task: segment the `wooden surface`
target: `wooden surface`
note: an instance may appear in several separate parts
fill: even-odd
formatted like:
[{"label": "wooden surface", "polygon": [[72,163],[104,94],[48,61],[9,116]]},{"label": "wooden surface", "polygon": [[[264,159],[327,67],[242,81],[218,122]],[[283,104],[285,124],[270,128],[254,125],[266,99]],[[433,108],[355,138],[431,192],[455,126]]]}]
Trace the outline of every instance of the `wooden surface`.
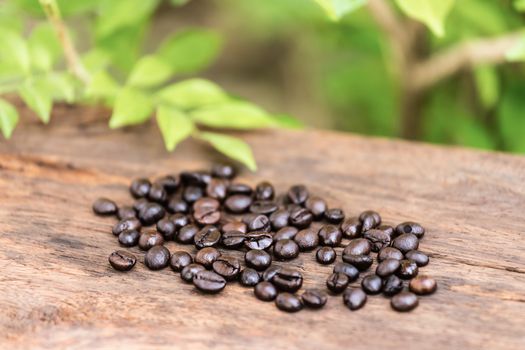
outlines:
[{"label": "wooden surface", "polygon": [[[352,216],[366,209],[378,209],[386,223],[394,224],[408,220],[420,221],[428,230],[419,248],[431,255],[431,263],[421,271],[434,276],[440,285],[436,295],[421,298],[419,307],[411,313],[403,314],[391,311],[388,299],[381,296],[370,297],[364,309],[352,313],[343,306],[341,297],[331,297],[323,310],[288,314],[278,311],[272,303],[263,303],[253,298],[252,289],[230,284],[219,296],[202,296],[170,269],[152,273],[143,266],[143,253],[135,249],[140,261],[131,273],[119,273],[110,268],[106,257],[119,246],[110,231],[115,219],[95,217],[90,210],[96,197],[107,196],[122,204],[130,202],[127,185],[132,178],[139,176],[155,176],[187,169],[208,168],[218,156],[206,146],[191,141],[183,143],[174,154],[167,154],[154,124],[122,131],[111,131],[106,128],[104,111],[63,108],[57,110],[51,125],[45,127],[32,120],[21,125],[10,142],[0,141],[0,348],[99,349],[163,348],[204,349],[331,349],[525,349],[525,157],[368,138],[322,131],[288,132],[262,132],[245,136],[253,147],[260,169],[256,174],[243,173],[240,180],[252,184],[264,179],[273,181],[280,192],[292,184],[303,183]],[[314,262],[314,254],[303,254],[291,264],[304,271],[306,287],[322,287],[332,266],[321,266]],[[171,242],[167,247],[172,251],[182,248]]]}]

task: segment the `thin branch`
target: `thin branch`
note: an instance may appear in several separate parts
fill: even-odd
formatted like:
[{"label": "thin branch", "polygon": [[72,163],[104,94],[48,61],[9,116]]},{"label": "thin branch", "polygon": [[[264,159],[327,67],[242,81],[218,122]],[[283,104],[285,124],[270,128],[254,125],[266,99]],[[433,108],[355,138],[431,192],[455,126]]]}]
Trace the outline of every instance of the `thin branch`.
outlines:
[{"label": "thin branch", "polygon": [[412,72],[412,87],[416,90],[422,91],[427,89],[444,79],[462,70],[485,64],[498,64],[506,61],[505,54],[521,40],[523,39],[523,32],[519,31],[506,34],[502,36],[493,38],[472,40],[463,43],[457,44],[450,48],[446,49],[442,52],[433,54],[430,58],[416,65]]},{"label": "thin branch", "polygon": [[47,17],[55,29],[60,42],[62,46],[68,67],[71,73],[84,83],[88,83],[90,79],[89,74],[83,65],[73,44],[66,26],[62,19],[60,11],[56,2],[56,0],[39,0],[39,1],[45,12]]}]

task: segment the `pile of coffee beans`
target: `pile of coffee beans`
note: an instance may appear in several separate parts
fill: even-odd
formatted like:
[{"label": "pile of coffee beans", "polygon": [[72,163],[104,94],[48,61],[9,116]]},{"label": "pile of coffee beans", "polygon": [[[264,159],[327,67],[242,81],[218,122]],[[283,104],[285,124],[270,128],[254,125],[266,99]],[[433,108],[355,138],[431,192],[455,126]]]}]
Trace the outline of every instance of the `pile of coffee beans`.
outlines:
[{"label": "pile of coffee beans", "polygon": [[[437,285],[433,278],[419,274],[419,269],[429,264],[429,257],[418,248],[426,230],[416,222],[404,222],[396,226],[385,225],[379,213],[368,209],[356,217],[348,216],[341,208],[331,208],[325,200],[313,194],[303,185],[294,185],[285,193],[278,196],[271,182],[261,182],[254,187],[234,181],[235,171],[232,166],[217,164],[209,171],[189,171],[163,177],[152,182],[145,178],[133,180],[129,191],[136,201],[130,206],[119,206],[109,199],[101,198],[94,202],[93,209],[97,215],[116,216],[119,220],[111,230],[122,247],[138,247],[144,251],[144,265],[152,271],[169,267],[203,293],[219,293],[232,281],[238,281],[241,285],[254,288],[254,295],[261,301],[273,301],[280,310],[294,313],[305,307],[313,309],[323,308],[330,296],[342,294],[342,303],[352,310],[357,310],[366,303],[368,295],[382,294],[390,298],[392,308],[398,311],[409,311],[418,306],[418,295],[429,295],[436,291]],[[303,274],[289,265],[271,263],[275,261],[286,262],[296,258],[302,253],[315,250],[316,261],[323,265],[335,264],[326,281],[326,289],[308,289],[299,294],[303,284]],[[109,255],[109,264],[118,271],[130,271],[135,265],[138,257],[125,250],[118,250]],[[195,245],[196,255],[183,251],[170,252],[164,245],[167,241]],[[231,250],[244,252],[244,261],[235,258]],[[374,259],[378,260],[374,271],[369,273]],[[339,257],[335,248],[343,249]],[[155,225],[155,230],[142,228]]]}]

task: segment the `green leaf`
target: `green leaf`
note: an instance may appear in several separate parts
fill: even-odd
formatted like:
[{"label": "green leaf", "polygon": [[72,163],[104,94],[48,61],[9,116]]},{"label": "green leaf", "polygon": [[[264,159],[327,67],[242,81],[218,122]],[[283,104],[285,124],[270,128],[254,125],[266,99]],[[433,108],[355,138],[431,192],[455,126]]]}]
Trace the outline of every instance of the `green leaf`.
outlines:
[{"label": "green leaf", "polygon": [[194,129],[194,125],[190,118],[183,112],[170,106],[160,106],[157,110],[156,119],[164,140],[165,146],[168,151],[173,151],[178,143],[190,136]]},{"label": "green leaf", "polygon": [[242,163],[251,171],[255,171],[257,167],[253,154],[249,145],[242,140],[238,138],[226,135],[208,132],[201,132],[196,135],[199,138],[210,143],[215,149],[229,157]]},{"label": "green leaf", "polygon": [[229,96],[216,84],[210,81],[203,79],[190,79],[172,84],[164,88],[157,93],[157,98],[163,102],[174,106],[181,109],[191,109],[208,105],[225,102],[229,100]]},{"label": "green leaf", "polygon": [[481,101],[484,107],[488,108],[492,108],[498,102],[499,94],[499,79],[496,68],[492,66],[480,66],[475,68],[474,75],[478,93]]},{"label": "green leaf", "polygon": [[270,115],[260,108],[248,102],[243,102],[233,101],[233,102],[205,107],[193,111],[190,115],[196,123],[215,128],[246,129],[268,128],[276,126],[276,123]]},{"label": "green leaf", "polygon": [[96,24],[96,33],[97,37],[105,37],[112,34],[123,27],[131,27],[135,25],[151,15],[159,2],[156,0],[113,0],[111,1],[102,1],[101,6]]},{"label": "green leaf", "polygon": [[501,132],[506,150],[516,152],[525,153],[525,116],[523,111],[525,111],[525,97],[523,93],[525,90],[525,86],[522,82],[518,83],[514,82],[508,87],[506,92],[502,97],[501,103],[499,104],[498,117],[499,128]]},{"label": "green leaf", "polygon": [[505,53],[505,57],[508,61],[513,62],[524,61],[525,59],[525,33],[522,38],[510,49]]},{"label": "green leaf", "polygon": [[17,33],[9,30],[0,29],[0,41],[2,48],[0,51],[0,62],[10,66],[18,72],[25,74],[29,74],[30,70],[30,56],[28,47],[24,38]]},{"label": "green leaf", "polygon": [[304,128],[304,124],[299,120],[289,115],[281,114],[277,115],[273,115],[272,118],[273,118],[275,122],[277,127],[289,129],[300,129]]},{"label": "green leaf", "polygon": [[48,23],[37,26],[32,32],[28,40],[28,45],[31,58],[31,65],[38,70],[45,72],[50,71],[53,65],[61,55],[61,47],[56,34],[52,27]]},{"label": "green leaf", "polygon": [[513,5],[516,10],[520,12],[525,12],[525,0],[514,0]]},{"label": "green leaf", "polygon": [[97,47],[85,53],[81,56],[81,60],[84,66],[89,72],[93,74],[108,67],[111,61],[110,56],[104,49],[98,48]]},{"label": "green leaf", "polygon": [[332,20],[336,21],[345,15],[357,9],[366,4],[366,0],[313,0],[316,2],[322,7],[327,14]]},{"label": "green leaf", "polygon": [[158,54],[165,62],[171,66],[175,74],[186,73],[192,73],[206,68],[217,56],[221,43],[220,36],[216,33],[211,31],[200,29],[194,29],[180,32],[166,39],[159,48]]},{"label": "green leaf", "polygon": [[45,84],[41,84],[37,81],[31,81],[27,80],[19,89],[19,93],[26,105],[37,114],[41,121],[47,124],[50,119],[50,115],[52,107],[52,97],[50,91],[46,88]]},{"label": "green leaf", "polygon": [[3,135],[7,139],[11,138],[12,133],[18,122],[19,118],[18,112],[15,107],[5,100],[0,99],[0,129]]},{"label": "green leaf", "polygon": [[93,75],[87,87],[85,92],[86,96],[96,98],[100,98],[113,100],[116,96],[119,89],[118,83],[105,71],[99,71]]},{"label": "green leaf", "polygon": [[138,90],[129,87],[127,88],[123,88],[118,94],[116,98],[112,116],[109,122],[109,127],[113,129],[129,125],[133,125],[142,123],[149,119],[153,111],[153,106],[149,96]]},{"label": "green leaf", "polygon": [[436,36],[441,37],[445,35],[444,24],[446,18],[454,4],[455,0],[395,0],[404,13],[413,18],[422,22],[428,26]]},{"label": "green leaf", "polygon": [[69,103],[73,103],[75,99],[75,81],[73,77],[68,73],[58,73],[54,72],[47,75],[44,79],[49,91],[51,91],[53,98],[59,100],[64,100]]},{"label": "green leaf", "polygon": [[154,55],[148,55],[143,57],[136,63],[131,72],[127,84],[136,87],[153,87],[161,84],[167,81],[171,77],[172,73],[171,67],[165,63],[165,62]]}]

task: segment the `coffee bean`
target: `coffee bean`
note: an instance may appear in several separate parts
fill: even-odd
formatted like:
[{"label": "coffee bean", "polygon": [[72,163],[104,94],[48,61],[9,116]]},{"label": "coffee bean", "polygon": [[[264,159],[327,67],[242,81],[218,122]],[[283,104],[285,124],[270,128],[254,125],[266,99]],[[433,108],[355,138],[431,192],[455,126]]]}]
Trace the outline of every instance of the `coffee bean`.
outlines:
[{"label": "coffee bean", "polygon": [[359,219],[361,221],[362,225],[362,231],[365,232],[371,229],[380,225],[381,223],[381,218],[380,216],[377,212],[369,210],[365,211],[360,214]]},{"label": "coffee bean", "polygon": [[341,209],[337,208],[333,208],[325,211],[324,216],[326,220],[330,223],[334,224],[338,224],[344,219],[345,215],[343,211]]},{"label": "coffee bean", "polygon": [[221,201],[225,199],[227,195],[227,188],[229,184],[228,180],[213,178],[207,186],[206,189],[206,195],[211,198],[217,199],[217,200]]},{"label": "coffee bean", "polygon": [[148,193],[148,199],[154,202],[156,202],[160,204],[164,204],[167,200],[168,196],[166,191],[162,185],[157,184],[153,184],[150,189]]},{"label": "coffee bean", "polygon": [[178,272],[179,272],[184,268],[189,265],[193,262],[193,260],[190,254],[186,252],[182,251],[176,251],[171,255],[170,262],[169,264],[173,271]]},{"label": "coffee bean", "polygon": [[220,221],[221,217],[221,215],[220,211],[216,210],[204,209],[195,210],[193,215],[196,222],[201,225],[212,225],[216,224]]},{"label": "coffee bean", "polygon": [[131,182],[130,189],[129,188],[131,195],[135,198],[142,198],[147,196],[149,192],[151,187],[151,183],[148,179],[142,178],[141,179],[137,179]]},{"label": "coffee bean", "polygon": [[243,245],[245,238],[245,233],[238,231],[232,230],[226,232],[222,234],[221,240],[223,246],[229,249],[234,249],[238,248]]},{"label": "coffee bean", "polygon": [[397,276],[401,278],[402,279],[411,279],[418,275],[418,267],[417,265],[414,261],[407,259],[400,261],[400,265],[398,270],[397,271]]},{"label": "coffee bean", "polygon": [[377,227],[376,228],[376,229],[384,232],[390,236],[391,238],[391,239],[395,236],[395,232],[393,227],[388,225],[381,225]]},{"label": "coffee bean", "polygon": [[140,198],[133,204],[133,208],[135,211],[137,216],[140,212],[149,202],[146,198]]},{"label": "coffee bean", "polygon": [[387,277],[385,281],[384,280],[383,293],[387,296],[392,296],[402,291],[404,286],[403,285],[403,281],[396,276],[394,275],[390,275],[392,276]]},{"label": "coffee bean", "polygon": [[172,197],[169,201],[167,205],[167,208],[169,212],[174,213],[183,213],[185,214],[189,212],[189,206],[182,198],[176,197]]},{"label": "coffee bean", "polygon": [[404,291],[392,297],[391,302],[392,308],[398,311],[403,312],[409,311],[417,307],[418,303],[418,299],[416,295],[408,291]]},{"label": "coffee bean", "polygon": [[220,204],[218,200],[213,198],[207,197],[202,197],[193,203],[193,211],[196,212],[205,211],[203,212],[215,211],[219,210]]},{"label": "coffee bean", "polygon": [[342,273],[348,276],[351,282],[355,281],[359,276],[359,270],[354,266],[350,264],[343,262],[339,262],[334,265],[333,273]]},{"label": "coffee bean", "polygon": [[275,242],[274,247],[274,255],[277,259],[284,260],[288,260],[296,258],[299,254],[299,247],[295,241],[289,239],[286,239]]},{"label": "coffee bean", "polygon": [[321,198],[319,197],[310,197],[306,200],[305,204],[305,208],[309,210],[312,214],[314,218],[315,219],[317,220],[322,219],[327,209],[327,205],[325,201]]},{"label": "coffee bean", "polygon": [[268,182],[262,182],[258,184],[257,185],[255,191],[255,198],[260,201],[272,200],[274,197],[274,193],[275,193],[273,185]]},{"label": "coffee bean", "polygon": [[351,240],[349,244],[344,248],[343,254],[352,255],[366,255],[370,254],[372,248],[372,244],[366,239],[362,238],[358,238],[358,239]]},{"label": "coffee bean", "polygon": [[185,171],[180,174],[180,176],[181,182],[188,186],[192,186],[205,187],[211,180],[211,174],[205,171]]},{"label": "coffee bean", "polygon": [[394,259],[386,259],[381,262],[378,265],[376,269],[376,274],[381,277],[386,277],[393,274],[399,269],[400,265],[400,260]]},{"label": "coffee bean", "polygon": [[303,306],[301,301],[298,297],[293,294],[287,293],[281,293],[276,297],[275,302],[276,306],[281,310],[287,312],[297,312],[301,310]]},{"label": "coffee bean", "polygon": [[342,273],[332,273],[328,278],[326,282],[327,288],[334,293],[340,293],[345,290],[348,285],[350,281],[348,276]]},{"label": "coffee bean", "polygon": [[118,250],[110,254],[109,258],[109,262],[114,269],[120,271],[128,271],[132,269],[135,265],[137,260],[134,254],[122,250]]},{"label": "coffee bean", "polygon": [[212,264],[221,256],[221,253],[216,249],[212,247],[206,247],[201,249],[196,253],[195,258],[195,263],[201,264],[202,265],[206,268],[208,269],[212,268]]},{"label": "coffee bean", "polygon": [[341,230],[343,234],[344,237],[351,239],[357,238],[357,237],[361,236],[361,226],[362,228],[361,222],[357,217],[353,217],[345,220],[341,225]]},{"label": "coffee bean", "polygon": [[225,233],[231,231],[237,231],[242,233],[246,233],[247,231],[247,226],[243,222],[237,221],[232,221],[227,223],[222,226],[222,232]]},{"label": "coffee bean", "polygon": [[215,164],[212,168],[211,170],[212,176],[220,178],[230,179],[234,177],[235,175],[235,170],[231,165],[219,164]]},{"label": "coffee bean", "polygon": [[118,237],[118,242],[119,240],[120,245],[127,247],[132,247],[136,245],[137,245],[140,236],[140,232],[136,230],[127,230],[122,232],[121,232]]},{"label": "coffee bean", "polygon": [[195,263],[191,263],[183,268],[181,271],[181,277],[184,281],[188,282],[192,282],[194,277],[198,272],[207,270],[205,268],[205,267],[199,264]]},{"label": "coffee bean", "polygon": [[271,265],[272,259],[270,255],[266,251],[262,250],[249,250],[245,255],[245,259],[246,265],[259,271],[265,270]]},{"label": "coffee bean", "polygon": [[223,290],[226,285],[226,281],[225,278],[214,272],[205,270],[197,272],[193,278],[193,284],[201,291],[205,293],[217,293]]},{"label": "coffee bean", "polygon": [[246,212],[252,203],[252,198],[249,196],[241,194],[236,194],[227,198],[224,204],[226,209],[231,212],[233,213],[237,213],[238,214]]},{"label": "coffee bean", "polygon": [[272,245],[273,241],[273,239],[271,235],[267,233],[263,232],[252,232],[247,234],[246,233],[244,244],[248,249],[257,249],[262,250],[268,248]]},{"label": "coffee bean", "polygon": [[403,260],[404,256],[403,255],[398,249],[391,247],[384,247],[379,251],[378,256],[378,261],[381,262],[387,259],[392,259]]},{"label": "coffee bean", "polygon": [[367,275],[362,279],[361,284],[363,291],[367,293],[368,294],[376,294],[380,293],[383,285],[383,281],[382,280],[379,276],[375,275]]},{"label": "coffee bean", "polygon": [[347,289],[343,295],[343,301],[346,306],[351,310],[353,311],[359,309],[365,305],[367,298],[366,294],[360,289],[357,288],[353,289]]},{"label": "coffee bean", "polygon": [[330,264],[334,262],[336,258],[336,254],[335,250],[331,247],[322,247],[317,250],[316,255],[316,259],[320,264],[324,264],[325,265]]},{"label": "coffee bean", "polygon": [[373,262],[373,258],[369,255],[359,255],[345,254],[343,251],[343,254],[342,258],[344,262],[351,264],[356,267],[359,271],[364,271],[368,269],[372,264]]},{"label": "coffee bean", "polygon": [[294,226],[300,229],[308,227],[312,222],[313,221],[313,217],[312,213],[308,210],[304,208],[298,207],[299,208],[295,208],[290,212],[289,221],[290,225]]},{"label": "coffee bean", "polygon": [[196,225],[190,224],[181,228],[176,236],[176,240],[181,243],[186,244],[194,243],[194,238],[198,231],[199,233],[199,229]]},{"label": "coffee bean", "polygon": [[239,183],[233,183],[228,186],[227,190],[227,194],[228,196],[237,195],[243,195],[250,196],[250,198],[253,191],[251,187],[245,184]]},{"label": "coffee bean", "polygon": [[122,232],[128,230],[135,230],[139,231],[141,228],[141,224],[139,220],[135,218],[131,218],[127,219],[123,219],[113,226],[112,231],[113,235],[117,236]]},{"label": "coffee bean", "polygon": [[148,250],[154,246],[161,245],[163,245],[164,241],[163,237],[160,233],[156,232],[145,232],[140,235],[138,242],[139,248],[143,250]]},{"label": "coffee bean", "polygon": [[270,221],[268,217],[266,215],[261,214],[257,215],[256,215],[248,221],[247,226],[249,232],[258,231],[269,232],[271,229]]},{"label": "coffee bean", "polygon": [[405,233],[410,233],[414,234],[417,238],[421,239],[424,236],[425,230],[420,224],[413,222],[405,222],[398,225],[395,230],[397,235],[401,235]]},{"label": "coffee bean", "polygon": [[337,246],[341,243],[342,237],[342,233],[340,229],[336,226],[332,225],[325,225],[319,230],[318,234],[319,238],[319,242],[321,245],[330,246]]},{"label": "coffee bean", "polygon": [[210,247],[214,246],[218,244],[221,238],[221,234],[219,230],[214,226],[208,225],[204,227],[199,231],[195,234],[194,239],[195,246],[199,249],[205,248],[206,247]]},{"label": "coffee bean", "polygon": [[390,235],[384,231],[383,231],[376,229],[371,229],[365,232],[364,232],[363,236],[364,238],[369,240],[372,244],[372,250],[373,252],[377,252],[382,249],[382,248],[387,247],[390,245],[391,239]]},{"label": "coffee bean", "polygon": [[148,250],[145,255],[144,261],[146,266],[151,270],[159,270],[164,268],[168,265],[170,257],[170,252],[166,247],[157,245]]},{"label": "coffee bean", "polygon": [[188,216],[184,214],[180,213],[175,213],[168,218],[174,223],[176,231],[180,230],[181,228],[190,224],[190,220]]},{"label": "coffee bean", "polygon": [[163,187],[165,191],[169,194],[174,194],[179,187],[180,183],[180,179],[178,176],[170,175],[165,175],[155,181],[155,185],[158,185]]},{"label": "coffee bean", "polygon": [[163,207],[157,203],[146,203],[141,209],[138,214],[138,217],[143,225],[149,226],[155,223],[164,217],[165,211]]},{"label": "coffee bean", "polygon": [[320,290],[316,289],[307,289],[301,296],[302,301],[304,305],[310,308],[316,309],[321,308],[325,305],[328,299],[328,297],[326,293]]},{"label": "coffee bean", "polygon": [[404,233],[399,236],[392,241],[392,246],[398,249],[403,253],[405,254],[410,251],[413,250],[417,250],[419,244],[419,240],[418,239],[414,234],[410,233]]},{"label": "coffee bean", "polygon": [[[274,241],[278,241],[284,239],[294,239],[294,238],[297,234],[299,232],[298,229],[292,226],[285,226],[276,232],[273,236]],[[317,239],[317,235],[315,234],[316,239]]]},{"label": "coffee bean", "polygon": [[257,217],[258,214],[250,213],[246,213],[248,214],[243,215],[241,219],[242,222],[248,226],[251,222],[253,220]]},{"label": "coffee bean", "polygon": [[272,281],[275,276],[278,272],[282,270],[282,267],[275,265],[274,266],[270,266],[269,268],[265,270],[262,276],[262,279],[265,281]]},{"label": "coffee bean", "polygon": [[163,218],[157,222],[156,227],[158,232],[161,233],[166,240],[171,240],[175,237],[176,231],[176,227],[173,221],[168,218]]},{"label": "coffee bean", "polygon": [[420,251],[416,250],[411,250],[405,254],[405,257],[410,260],[414,261],[417,265],[418,267],[422,267],[427,265],[429,262],[429,258],[427,255]]},{"label": "coffee bean", "polygon": [[262,281],[264,282],[260,282],[255,286],[254,291],[255,296],[260,300],[265,301],[271,301],[275,299],[277,295],[277,290],[276,288],[272,283],[267,281]]},{"label": "coffee bean", "polygon": [[288,225],[290,213],[285,209],[281,209],[272,213],[269,218],[273,229],[278,230]]},{"label": "coffee bean", "polygon": [[127,206],[122,206],[124,207],[120,207],[117,212],[117,216],[119,220],[132,219],[136,218],[136,213],[133,207]]},{"label": "coffee bean", "polygon": [[249,209],[251,213],[269,215],[278,210],[278,207],[276,203],[272,201],[263,200],[259,200],[252,203]]},{"label": "coffee bean", "polygon": [[240,272],[241,268],[239,261],[235,258],[231,257],[220,256],[212,265],[212,267],[215,272],[223,277],[228,281],[235,280],[238,276]]},{"label": "coffee bean", "polygon": [[300,231],[295,235],[294,240],[302,251],[307,251],[313,249],[319,245],[319,236],[315,230],[311,228],[306,228]]},{"label": "coffee bean", "polygon": [[303,185],[293,185],[289,190],[287,194],[288,198],[289,199],[291,203],[298,204],[303,204],[308,198],[309,194],[307,188]]},{"label": "coffee bean", "polygon": [[182,198],[189,204],[193,203],[204,196],[204,193],[202,188],[197,186],[189,186],[184,189],[184,190],[182,194]]},{"label": "coffee bean", "polygon": [[105,198],[99,198],[94,202],[92,207],[94,212],[98,215],[105,216],[116,214],[118,209],[116,203],[113,201],[109,199]]},{"label": "coffee bean", "polygon": [[250,268],[245,268],[241,273],[240,278],[239,280],[241,285],[246,286],[254,286],[258,284],[260,282],[261,278],[260,274],[255,270]]},{"label": "coffee bean", "polygon": [[428,276],[422,275],[415,278],[410,281],[409,286],[410,290],[416,294],[421,295],[426,295],[431,294],[435,292],[437,288],[437,284],[435,280]]},{"label": "coffee bean", "polygon": [[292,293],[296,291],[301,288],[303,282],[303,278],[301,272],[297,271],[287,268],[283,268],[276,272],[276,273],[271,280],[274,285],[279,289],[283,291]]}]

